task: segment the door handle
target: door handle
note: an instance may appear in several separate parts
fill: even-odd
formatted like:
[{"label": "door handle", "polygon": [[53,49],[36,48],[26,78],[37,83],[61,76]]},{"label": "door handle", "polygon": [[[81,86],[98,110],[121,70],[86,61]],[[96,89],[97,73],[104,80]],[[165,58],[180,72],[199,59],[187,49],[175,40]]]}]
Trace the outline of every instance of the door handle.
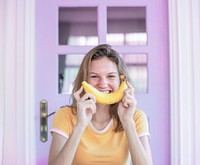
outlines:
[{"label": "door handle", "polygon": [[48,139],[48,102],[45,100],[41,100],[40,103],[40,139],[42,142],[46,142]]}]

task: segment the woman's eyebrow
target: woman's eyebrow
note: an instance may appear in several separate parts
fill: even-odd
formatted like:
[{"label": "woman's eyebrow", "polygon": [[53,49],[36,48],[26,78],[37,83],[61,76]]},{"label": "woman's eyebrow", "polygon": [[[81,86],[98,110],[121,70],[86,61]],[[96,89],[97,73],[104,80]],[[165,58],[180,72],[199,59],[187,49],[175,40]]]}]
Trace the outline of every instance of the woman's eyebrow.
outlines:
[{"label": "woman's eyebrow", "polygon": [[118,74],[118,72],[110,72],[107,74]]},{"label": "woman's eyebrow", "polygon": [[[110,72],[106,74],[116,74],[117,76],[118,72]],[[89,72],[89,74],[97,74],[99,73],[93,72]]]},{"label": "woman's eyebrow", "polygon": [[94,72],[93,72],[89,72],[89,74],[99,74]]}]

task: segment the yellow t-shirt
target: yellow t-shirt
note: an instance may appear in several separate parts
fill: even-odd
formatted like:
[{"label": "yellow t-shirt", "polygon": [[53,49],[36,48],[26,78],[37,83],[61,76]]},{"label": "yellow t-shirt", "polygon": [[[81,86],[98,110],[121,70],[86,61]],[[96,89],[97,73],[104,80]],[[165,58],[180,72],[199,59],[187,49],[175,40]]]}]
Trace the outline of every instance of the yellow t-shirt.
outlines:
[{"label": "yellow t-shirt", "polygon": [[[113,131],[117,123],[112,118],[108,125],[104,129],[100,131],[95,129],[91,122],[84,132],[82,136],[74,158],[74,165],[129,165],[131,160],[128,146],[128,142],[124,131],[118,132],[117,133]],[[69,139],[69,137],[77,120],[77,116],[72,113],[72,108],[68,107],[65,107],[58,110],[55,114],[52,127],[51,132],[55,132]],[[149,135],[149,130],[148,121],[145,113],[140,110],[136,110],[133,118],[136,124],[136,129],[139,137],[146,135]]]}]

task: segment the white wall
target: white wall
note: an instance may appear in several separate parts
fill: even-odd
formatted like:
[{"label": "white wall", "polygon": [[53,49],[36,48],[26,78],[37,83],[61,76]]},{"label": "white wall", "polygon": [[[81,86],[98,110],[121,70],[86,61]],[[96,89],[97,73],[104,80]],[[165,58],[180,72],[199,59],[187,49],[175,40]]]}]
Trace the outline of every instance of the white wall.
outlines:
[{"label": "white wall", "polygon": [[34,103],[34,67],[34,17],[34,0],[1,0],[0,3],[0,70],[0,150],[0,164],[5,165],[28,165],[35,164],[34,151],[35,146],[34,143]]},{"label": "white wall", "polygon": [[169,0],[169,18],[170,40],[170,64],[171,100],[171,165],[196,165],[200,164],[200,159],[199,155],[200,151],[200,132],[199,128],[200,122],[200,106],[199,102],[200,96],[200,76],[199,72],[200,68],[199,61],[200,63],[200,46],[199,48],[200,40],[200,0]]}]

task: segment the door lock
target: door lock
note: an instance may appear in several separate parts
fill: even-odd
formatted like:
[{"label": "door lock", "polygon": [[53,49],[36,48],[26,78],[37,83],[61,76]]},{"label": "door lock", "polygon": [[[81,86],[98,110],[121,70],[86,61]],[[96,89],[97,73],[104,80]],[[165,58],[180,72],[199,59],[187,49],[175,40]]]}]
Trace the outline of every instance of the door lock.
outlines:
[{"label": "door lock", "polygon": [[42,142],[46,142],[48,139],[48,102],[45,100],[41,100],[40,103],[40,139]]}]

